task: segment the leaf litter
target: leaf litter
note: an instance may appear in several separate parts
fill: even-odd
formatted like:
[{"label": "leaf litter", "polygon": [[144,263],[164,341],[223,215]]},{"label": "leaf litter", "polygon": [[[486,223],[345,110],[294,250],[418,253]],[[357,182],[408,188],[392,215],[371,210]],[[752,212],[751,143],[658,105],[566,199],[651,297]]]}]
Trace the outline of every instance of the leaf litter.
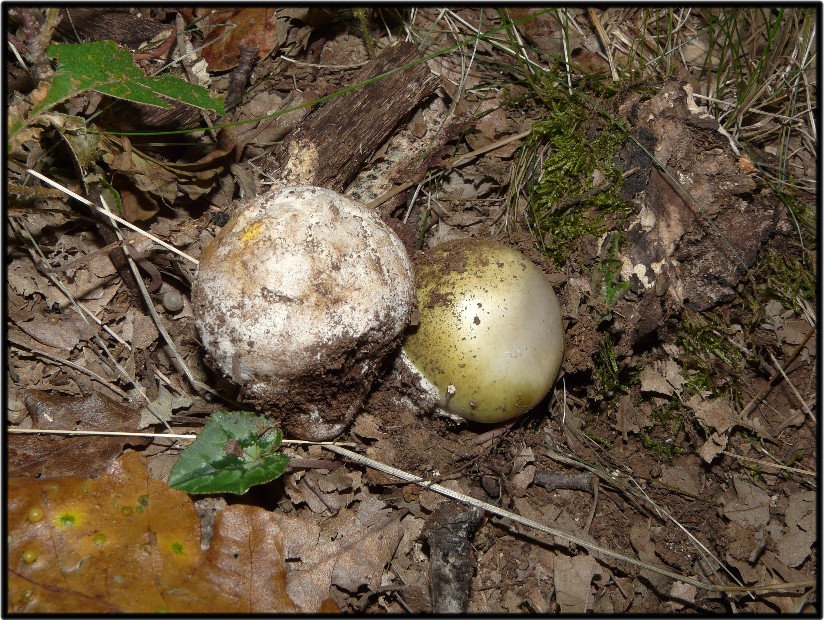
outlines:
[{"label": "leaf litter", "polygon": [[[653,502],[669,511],[736,571],[746,584],[808,581],[816,570],[814,487],[806,475],[775,469],[771,463],[812,471],[817,453],[811,424],[788,389],[778,383],[743,427],[737,425],[742,394],[696,388],[705,370],[686,355],[672,320],[682,308],[638,285],[614,306],[615,326],[593,325],[588,319],[601,311],[590,299],[594,289],[587,265],[603,262],[595,242],[573,247],[570,264],[556,282],[568,321],[564,408],[560,393],[540,407],[549,419],[529,419],[480,447],[473,443],[481,431],[412,415],[391,390],[376,393],[352,431],[376,458],[441,481],[501,503],[544,523],[557,523],[582,536],[591,509],[596,508],[589,532],[593,540],[693,575],[707,575],[707,564],[645,500],[620,489],[631,478]],[[299,573],[307,585],[294,588],[312,610],[330,595],[349,611],[429,611],[428,550],[421,537],[423,523],[443,499],[379,474],[346,468],[328,474],[324,469],[292,470],[265,487],[275,498],[253,499],[289,519],[302,543],[282,542],[289,558],[286,574]],[[473,541],[478,556],[468,611],[491,612],[657,613],[728,608],[688,584],[668,582],[660,589],[646,587],[658,578],[563,545],[550,546],[485,518]],[[189,157],[204,168],[175,175],[174,196],[169,163],[184,161],[175,155],[155,165],[140,148],[127,159],[119,146],[121,172],[141,182],[118,186],[126,202],[153,194],[152,202],[130,205],[129,219],[148,218],[144,225],[197,257],[219,227],[212,218],[220,208],[231,212],[231,196],[254,189],[248,178],[233,178],[219,154]],[[479,158],[472,167],[455,170],[401,209],[417,242],[425,213],[436,223],[431,237],[498,234],[511,214],[505,204],[525,206],[525,195],[504,197],[518,143]],[[157,388],[152,366],[176,380],[176,369],[165,359],[155,333],[130,304],[105,257],[66,271],[68,287],[141,353],[119,352],[170,418],[215,410],[195,397],[178,409]],[[48,318],[48,307],[69,303],[22,252],[12,253],[7,288],[15,319],[14,337],[81,363],[114,383],[121,380],[100,358],[68,312],[57,320]],[[726,159],[727,147],[675,107],[650,122],[709,149],[694,166],[684,154],[666,163],[680,174],[700,176],[688,187],[717,210],[725,199],[746,200],[753,187],[735,174],[746,173],[738,158]],[[235,118],[258,116],[298,104],[347,84],[346,71],[285,63],[273,54],[261,60]],[[476,71],[466,81],[455,111],[473,117],[465,142],[473,149],[529,126],[535,120],[483,85],[488,76]],[[564,55],[558,32],[568,32],[574,57],[609,76],[596,36],[586,39],[588,14],[573,8],[542,15],[523,30],[537,48]],[[27,226],[50,253],[52,267],[100,248],[98,240],[61,226],[74,218],[42,213],[38,207],[26,215]],[[19,385],[66,394],[88,394],[89,377],[13,349],[13,368],[20,376],[16,400],[26,399]],[[590,492],[539,488],[536,473],[588,471],[550,459],[545,446],[570,448],[574,456],[615,475],[596,502]],[[430,106],[436,113],[416,114],[404,132],[400,157],[386,149],[372,163],[387,163],[390,172],[365,171],[358,185],[379,187],[394,173],[401,179],[417,137],[437,129],[452,102],[441,94]],[[777,300],[768,301],[757,352],[772,350],[782,362],[809,332],[809,321]],[[610,329],[616,341],[616,365],[640,369],[637,382],[611,400],[591,388],[592,355],[602,341],[597,330]],[[271,40],[293,58],[309,62],[346,57],[346,48],[312,58],[312,29],[302,16],[277,19],[288,27]],[[702,274],[697,255],[718,256],[705,234],[687,226],[678,255],[662,255],[663,266],[684,260],[689,283]],[[217,381],[203,364],[189,319],[161,314],[198,380]],[[816,595],[761,594],[756,600],[734,599],[741,610],[766,612],[799,610]],[[786,373],[806,397],[813,392],[816,344],[812,338]],[[281,139],[294,126],[264,127],[237,140],[250,162],[266,153],[269,142]],[[720,299],[735,289],[735,271],[711,263],[705,272],[718,279],[695,299],[701,305]],[[753,366],[737,371],[716,360],[708,364],[714,373],[742,379],[745,403],[761,389],[766,377]],[[465,65],[436,61],[445,92],[457,96]],[[57,129],[52,124],[19,134],[28,167],[38,160],[35,142]],[[627,256],[629,271],[648,275],[661,266],[636,252],[647,238],[642,234]],[[187,276],[159,252],[149,257],[159,265],[165,281],[185,290]],[[416,24],[433,33],[432,45],[453,43],[439,28],[437,13],[423,10]],[[211,191],[212,179],[227,196],[191,211],[185,202]],[[533,237],[510,237],[549,273],[557,269],[535,253]],[[611,34],[622,29],[622,8],[598,13]],[[453,27],[462,19],[474,24],[481,13],[473,8],[444,13]],[[650,186],[683,215],[683,206],[656,176]],[[751,319],[731,304],[721,306],[729,324],[747,325]],[[635,350],[633,339],[646,328],[637,308],[656,329],[654,338]],[[775,227],[783,243],[795,233],[795,224],[784,215]],[[741,230],[746,252],[756,252],[761,232]],[[99,459],[100,469],[74,475],[93,477],[124,448],[123,443]],[[734,186],[728,195],[711,186],[720,169]],[[481,59],[494,57],[496,48],[485,41],[478,47]],[[229,74],[210,76],[218,93]],[[42,470],[52,477],[70,473],[47,465]],[[356,35],[349,44],[363,54],[363,38]],[[742,347],[754,346],[739,334],[729,336]],[[68,463],[43,452],[39,462]],[[167,448],[157,448],[152,458],[174,456]],[[386,540],[370,539],[370,527],[386,534]],[[359,541],[371,558],[353,556]],[[519,84],[511,85],[513,98],[528,92]],[[678,246],[678,236],[652,240]],[[305,87],[299,99],[292,94],[295,82]],[[310,450],[298,448],[295,455],[318,457]],[[494,11],[483,10],[483,19],[499,19]],[[706,157],[718,158],[719,167],[708,166]],[[334,40],[338,25],[326,23]],[[229,396],[230,386],[214,384]],[[652,109],[649,101],[635,113]],[[38,467],[19,473],[34,476]],[[294,111],[294,124],[305,113]]]},{"label": "leaf litter", "polygon": [[148,476],[139,453],[127,452],[106,473],[93,481],[76,477],[48,479],[14,478],[9,480],[10,501],[7,516],[9,527],[9,609],[18,613],[76,612],[167,613],[266,613],[299,611],[285,592],[286,572],[281,531],[272,514],[260,508],[240,505],[226,508],[215,519],[215,531],[209,548],[202,553],[200,547],[200,528],[197,514],[188,495]]}]

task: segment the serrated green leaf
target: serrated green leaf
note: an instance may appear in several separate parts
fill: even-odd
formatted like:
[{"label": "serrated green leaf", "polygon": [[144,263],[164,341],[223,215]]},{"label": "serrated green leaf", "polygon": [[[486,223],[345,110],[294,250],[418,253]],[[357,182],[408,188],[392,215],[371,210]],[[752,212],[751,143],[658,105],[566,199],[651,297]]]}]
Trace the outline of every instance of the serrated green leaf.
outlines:
[{"label": "serrated green leaf", "polygon": [[163,76],[147,77],[134,80],[169,98],[202,109],[214,110],[219,114],[224,114],[222,98],[213,97],[207,89],[201,86],[189,83],[173,75],[161,75]]},{"label": "serrated green leaf", "polygon": [[212,110],[219,114],[224,114],[222,97],[212,97],[208,90],[198,85],[193,85],[175,76],[168,75],[151,77],[145,75],[135,63],[130,52],[113,41],[97,41],[80,44],[51,44],[48,49],[49,56],[57,59],[58,65],[47,96],[31,111],[31,117],[65,100],[86,90],[93,90],[117,98],[159,107],[167,108],[171,106],[164,97],[200,108]]},{"label": "serrated green leaf", "polygon": [[244,412],[218,412],[213,415],[195,441],[184,451],[170,473],[168,485],[192,494],[215,493],[226,493],[243,494],[252,486],[269,482],[283,474],[289,462],[289,457],[279,452],[282,436],[280,429],[271,425],[271,418]]}]

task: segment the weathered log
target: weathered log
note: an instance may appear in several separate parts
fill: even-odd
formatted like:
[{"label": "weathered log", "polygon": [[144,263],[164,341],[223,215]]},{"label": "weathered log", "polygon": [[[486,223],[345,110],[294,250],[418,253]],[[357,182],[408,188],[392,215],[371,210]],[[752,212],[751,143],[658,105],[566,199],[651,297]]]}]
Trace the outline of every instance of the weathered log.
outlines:
[{"label": "weathered log", "polygon": [[[287,142],[279,179],[288,185],[315,185],[341,191],[351,182],[360,171],[364,163],[405,119],[438,87],[439,80],[423,62],[361,87],[356,88],[330,101],[306,117],[301,125],[292,133]],[[352,82],[353,86],[419,59],[420,54],[415,45],[410,43],[402,43],[385,49],[370,65],[359,72]]]}]

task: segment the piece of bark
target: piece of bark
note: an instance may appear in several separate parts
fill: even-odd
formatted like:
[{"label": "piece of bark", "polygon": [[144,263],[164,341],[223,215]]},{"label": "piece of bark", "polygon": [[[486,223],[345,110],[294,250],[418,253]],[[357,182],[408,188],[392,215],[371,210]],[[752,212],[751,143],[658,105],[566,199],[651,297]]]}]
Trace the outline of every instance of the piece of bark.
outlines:
[{"label": "piece of bark", "polygon": [[[290,137],[287,143],[280,174],[281,182],[290,185],[314,185],[342,191],[360,171],[363,164],[410,113],[436,89],[439,83],[438,77],[431,72],[426,63],[420,63],[337,97],[306,117],[303,123]],[[367,67],[353,79],[353,86],[419,59],[420,54],[414,44],[403,43],[387,48]]]},{"label": "piece of bark", "polygon": [[67,40],[92,41],[112,40],[133,49],[155,37],[165,30],[170,30],[170,26],[149,18],[132,15],[127,8],[111,7],[78,7],[60,10],[63,17],[56,30]]},{"label": "piece of bark", "polygon": [[450,502],[446,502],[437,508],[424,523],[423,534],[430,548],[430,566],[429,573],[432,614],[465,613],[468,602],[471,584],[475,568],[475,557],[470,540],[481,519],[481,510]]}]

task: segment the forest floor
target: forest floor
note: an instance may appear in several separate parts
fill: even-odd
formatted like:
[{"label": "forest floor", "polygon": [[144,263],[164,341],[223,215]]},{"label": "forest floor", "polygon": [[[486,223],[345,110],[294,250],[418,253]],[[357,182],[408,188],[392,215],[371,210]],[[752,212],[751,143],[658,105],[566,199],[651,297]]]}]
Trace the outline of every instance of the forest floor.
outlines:
[{"label": "forest floor", "polygon": [[[415,407],[406,378],[390,363],[341,440],[349,449],[597,546],[683,576],[678,579],[486,512],[476,524],[468,508],[440,494],[343,459],[317,446],[288,446],[285,451],[305,464],[243,495],[194,497],[204,523],[204,547],[215,511],[227,505],[250,504],[283,515],[287,594],[301,608],[312,612],[330,597],[345,614],[444,612],[443,598],[469,596],[462,609],[475,613],[819,613],[817,523],[817,186],[814,127],[816,58],[803,43],[815,9],[789,9],[777,16],[754,10],[588,9],[426,9],[396,10],[240,9],[205,18],[206,11],[153,8],[141,13],[98,8],[53,22],[41,10],[13,8],[7,26],[29,72],[7,53],[7,84],[13,113],[28,114],[52,79],[47,43],[114,39],[127,48],[146,75],[193,49],[172,71],[231,99],[224,117],[183,105],[165,111],[81,91],[15,136],[7,162],[7,424],[14,429],[75,428],[164,432],[145,407],[147,398],[176,433],[198,433],[212,412],[243,409],[236,387],[206,363],[188,297],[195,271],[184,259],[126,230],[157,316],[148,312],[133,277],[128,283],[107,253],[119,243],[89,211],[25,173],[29,167],[90,198],[116,189],[124,218],[197,259],[237,207],[237,199],[279,185],[289,136],[331,101],[300,107],[351,86],[376,55],[400,41],[412,41],[437,81],[431,94],[409,109],[341,190],[374,208],[399,233],[413,261],[438,243],[459,238],[494,238],[519,249],[543,270],[562,302],[565,353],[557,383],[540,405],[513,423],[491,426],[453,420]],[[98,477],[126,451],[140,451],[152,477],[165,481],[186,441],[8,434],[7,461],[12,478]],[[455,552],[470,561],[468,593],[434,590],[433,533],[457,517],[471,520],[455,538]],[[77,118],[107,133],[83,155],[65,123]],[[752,51],[753,73],[727,76],[729,50]],[[732,22],[748,32],[746,43],[725,43]],[[93,334],[75,301],[97,319]],[[151,51],[137,48],[155,36],[161,44]],[[236,23],[231,36],[219,37],[225,21]]]}]

